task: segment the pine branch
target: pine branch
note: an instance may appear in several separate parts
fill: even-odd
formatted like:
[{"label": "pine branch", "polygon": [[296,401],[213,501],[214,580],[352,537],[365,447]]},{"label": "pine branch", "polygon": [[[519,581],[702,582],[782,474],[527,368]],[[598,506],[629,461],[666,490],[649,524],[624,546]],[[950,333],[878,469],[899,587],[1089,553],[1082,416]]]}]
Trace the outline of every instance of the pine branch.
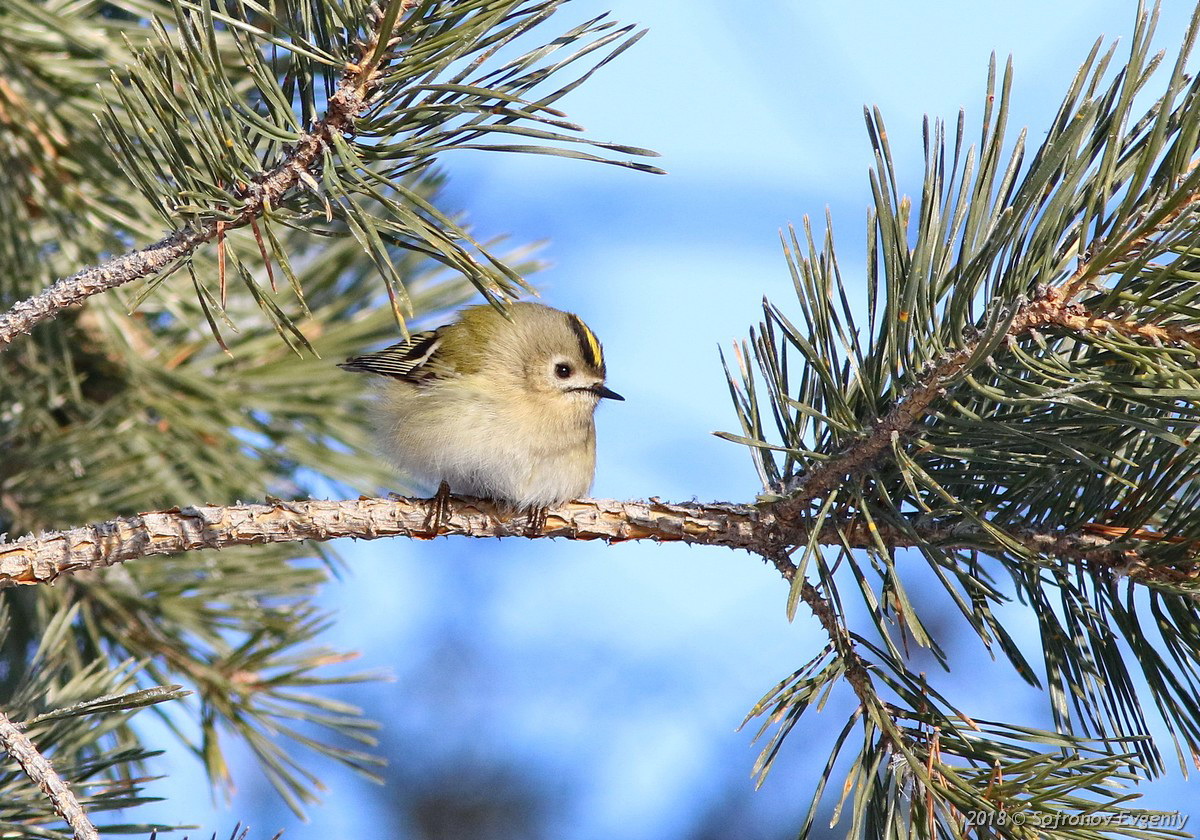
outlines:
[{"label": "pine branch", "polygon": [[[555,538],[616,543],[637,540],[720,546],[750,551],[773,563],[790,582],[796,570],[784,553],[788,547],[813,537],[769,504],[759,507],[726,503],[676,503],[582,499],[535,514],[510,512],[488,500],[452,497],[438,517],[435,498],[363,498],[340,501],[272,501],[261,504],[173,508],[0,543],[0,586],[53,583],[58,578],[146,557],[230,546],[329,540],[346,537],[368,540],[389,537],[428,539],[445,536]],[[1186,546],[1187,557],[1169,566],[1149,560],[1142,551],[1159,543],[1158,535],[1095,524],[1074,533],[1027,530],[1014,533],[1029,552],[1050,562],[1077,563],[1142,584],[1167,587],[1192,584],[1200,578],[1200,546]],[[986,552],[990,533],[970,522],[946,523],[915,517],[901,527],[829,517],[815,539],[820,545],[868,548],[880,541],[897,548],[933,544],[949,549]]]},{"label": "pine branch", "polygon": [[374,50],[376,41],[372,40],[362,46],[362,64],[348,64],[322,118],[300,140],[282,161],[262,177],[239,188],[234,194],[244,201],[229,220],[214,220],[170,234],[147,248],[133,251],[99,266],[91,267],[59,281],[34,297],[19,302],[0,317],[0,352],[17,337],[70,306],[78,304],[92,296],[165,271],[200,246],[232,230],[250,225],[298,185],[307,180],[315,185],[311,172],[320,161],[322,155],[332,147],[334,135],[353,134],[355,117],[367,111],[372,88],[383,69],[377,61],[366,60]]},{"label": "pine branch", "polygon": [[[848,480],[857,480],[873,467],[880,457],[891,452],[895,441],[916,429],[936,408],[951,382],[961,376],[971,363],[978,362],[983,346],[997,344],[993,336],[981,337],[942,357],[922,379],[922,383],[912,387],[897,400],[895,406],[863,436],[814,469],[796,478],[793,495],[778,505],[777,513],[784,518],[794,518]],[[1056,327],[1081,338],[1102,336],[1109,332],[1161,346],[1165,344],[1200,348],[1200,328],[1166,325],[1092,312],[1070,299],[1082,290],[1078,280],[1096,269],[1091,263],[1083,263],[1060,289],[1046,289],[1040,297],[1021,304],[1010,319],[1004,338],[1009,342],[1046,328]],[[1132,246],[1120,255],[1125,259],[1134,259],[1136,249]]]},{"label": "pine branch", "polygon": [[31,740],[0,710],[0,744],[19,765],[29,778],[35,782],[51,801],[55,810],[71,828],[76,840],[98,840],[99,835],[66,782],[54,769],[49,760],[41,754]]},{"label": "pine branch", "polygon": [[[382,276],[398,324],[414,314],[406,281],[394,263],[395,250],[420,252],[465,275],[487,299],[500,303],[530,288],[521,276],[472,237],[466,228],[410,189],[409,176],[427,171],[439,154],[456,149],[480,149],[565,156],[659,173],[661,169],[620,156],[655,156],[650,150],[588,139],[552,105],[644,35],[599,17],[490,71],[486,63],[556,11],[558,0],[476,0],[334,4],[281,3],[266,9],[241,5],[234,13],[186,0],[177,4],[171,31],[155,18],[151,27],[158,47],[141,52],[129,74],[107,90],[115,102],[98,120],[112,155],[131,185],[174,230],[154,245],[61,280],[0,316],[0,349],[65,308],[140,278],[157,278],[189,261],[199,245],[216,240],[221,314],[225,315],[227,272],[244,283],[256,304],[271,314],[284,338],[306,339],[246,270],[247,261],[276,262],[303,300],[275,230],[288,227],[316,236],[352,237]],[[578,78],[547,94],[540,86],[585,59],[593,63]],[[243,226],[253,229],[253,237],[228,237]],[[602,154],[564,147],[564,143],[592,146]],[[507,142],[473,142],[499,134]]]},{"label": "pine branch", "polygon": [[[836,813],[854,797],[852,836],[902,835],[918,824],[938,835],[969,806],[1018,811],[1057,788],[1046,779],[1060,775],[1069,798],[1090,785],[1106,809],[1123,804],[1102,788],[1131,755],[1137,778],[1161,773],[1164,764],[1143,711],[1143,693],[1151,697],[1183,756],[1200,754],[1196,601],[1200,474],[1195,454],[1200,435],[1200,308],[1194,305],[1200,262],[1200,82],[1186,70],[1200,27],[1198,7],[1162,93],[1142,116],[1134,110],[1162,57],[1149,52],[1157,12],[1140,5],[1128,62],[1116,70],[1099,41],[1076,75],[1042,144],[1027,157],[1025,131],[1010,142],[1006,130],[1013,67],[990,67],[979,146],[968,145],[965,113],[950,130],[940,121],[924,123],[925,176],[916,200],[904,194],[879,110],[866,114],[876,159],[867,229],[865,324],[837,261],[831,221],[820,238],[808,224],[783,239],[800,311],[789,313],[764,300],[764,320],[735,351],[740,377],[726,369],[742,433],[722,435],[749,447],[764,483],[763,510],[778,516],[776,564],[792,582],[789,613],[804,602],[831,638],[823,653],[785,680],[754,709],[775,731],[756,768],[763,775],[805,709],[820,707],[835,684],[845,681],[860,703],[835,742],[825,779],[856,728],[867,746],[852,760]],[[924,648],[949,670],[950,658],[911,592],[904,545],[914,547],[985,647],[1007,659],[1024,681],[1045,689],[1057,733],[1090,738],[1103,757],[1078,777],[1076,759],[1053,753],[1059,734],[1033,733],[1030,743],[1048,748],[1021,758],[992,733],[964,738],[959,715],[913,667],[910,643]],[[995,609],[1016,596],[1038,622],[1045,663],[1043,683]],[[991,771],[1030,773],[990,803],[976,797]],[[850,625],[842,602],[846,589],[861,592],[867,629]],[[940,764],[950,738],[973,773]],[[1145,598],[1113,583],[1120,574],[1151,589]],[[806,836],[824,792],[822,781],[801,836]],[[1061,803],[1080,811],[1094,807],[1081,800]],[[1132,667],[1142,670],[1145,690],[1134,683]],[[841,542],[825,541],[831,523]]]}]

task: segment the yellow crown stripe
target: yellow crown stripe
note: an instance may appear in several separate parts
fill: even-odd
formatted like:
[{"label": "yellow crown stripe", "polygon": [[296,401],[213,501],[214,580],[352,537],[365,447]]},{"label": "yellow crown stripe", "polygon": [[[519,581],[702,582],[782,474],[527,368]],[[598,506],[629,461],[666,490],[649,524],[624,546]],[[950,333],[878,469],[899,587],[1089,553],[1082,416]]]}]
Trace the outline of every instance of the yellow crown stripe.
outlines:
[{"label": "yellow crown stripe", "polygon": [[594,334],[580,318],[572,313],[568,317],[573,328],[580,340],[581,349],[589,364],[598,369],[603,367],[604,363],[601,344]]}]

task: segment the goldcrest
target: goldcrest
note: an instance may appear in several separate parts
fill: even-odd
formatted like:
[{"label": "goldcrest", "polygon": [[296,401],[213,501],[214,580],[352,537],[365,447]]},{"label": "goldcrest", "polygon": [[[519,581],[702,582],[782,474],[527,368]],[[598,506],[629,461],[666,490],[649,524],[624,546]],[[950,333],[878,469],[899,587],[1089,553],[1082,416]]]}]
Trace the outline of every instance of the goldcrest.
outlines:
[{"label": "goldcrest", "polygon": [[405,473],[429,482],[432,489],[444,482],[452,493],[494,499],[522,508],[544,508],[589,494],[595,467],[595,409],[601,399],[625,399],[607,387],[605,362],[600,341],[579,317],[538,303],[509,303],[504,314],[488,304],[463,309],[456,321],[375,352],[348,359],[340,368],[380,375],[381,388],[376,411],[383,449]]}]

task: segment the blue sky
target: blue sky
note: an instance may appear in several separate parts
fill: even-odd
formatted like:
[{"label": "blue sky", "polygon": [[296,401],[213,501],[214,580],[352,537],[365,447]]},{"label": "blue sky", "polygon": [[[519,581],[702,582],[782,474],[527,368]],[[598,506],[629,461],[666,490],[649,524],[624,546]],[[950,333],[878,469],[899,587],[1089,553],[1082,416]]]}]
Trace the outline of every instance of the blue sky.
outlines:
[{"label": "blue sky", "polygon": [[[785,2],[731,3],[574,0],[548,25],[547,35],[600,12],[650,27],[648,37],[559,104],[594,137],[657,149],[667,177],[538,156],[459,153],[443,162],[452,179],[447,195],[485,235],[508,233],[518,242],[546,239],[551,268],[535,278],[547,303],[581,313],[605,343],[611,383],[628,401],[600,406],[596,496],[748,501],[760,489],[746,450],[709,434],[736,427],[716,353],[757,323],[764,294],[787,310],[793,294],[777,231],[809,214],[821,228],[826,207],[832,212],[844,275],[860,277],[871,155],[861,115],[864,103],[881,108],[907,193],[920,189],[922,115],[955,119],[961,106],[977,126],[990,52],[1015,58],[1013,131],[1027,124],[1034,144],[1096,36],[1129,36],[1135,4],[1128,2]],[[341,615],[330,642],[364,650],[363,665],[393,669],[396,683],[348,691],[346,699],[386,709],[385,738],[402,732],[431,752],[459,746],[503,756],[518,769],[563,786],[556,838],[674,838],[705,818],[705,809],[734,789],[747,825],[791,824],[829,750],[824,736],[843,723],[844,705],[809,721],[785,748],[777,773],[755,794],[749,775],[757,750],[736,726],[758,697],[813,654],[825,640],[808,616],[785,622],[783,582],[747,554],[673,546],[443,541],[428,545],[385,541],[344,547],[351,573],[330,588],[325,601]],[[312,812],[313,825],[297,826],[243,765],[234,804],[214,809],[188,759],[176,756],[163,819],[199,821],[206,835],[246,818],[265,835],[287,824],[290,838],[375,833],[388,793],[333,774],[327,805]],[[984,718],[1026,713],[1025,722],[1039,723],[1039,701],[964,641],[964,674],[949,682],[969,711]],[[1169,1],[1158,33],[1168,48],[1182,35],[1191,6]],[[1177,768],[1146,803],[1169,809],[1186,807]],[[438,684],[442,654],[459,663],[461,682]],[[441,718],[425,693],[432,683],[446,692]]]}]

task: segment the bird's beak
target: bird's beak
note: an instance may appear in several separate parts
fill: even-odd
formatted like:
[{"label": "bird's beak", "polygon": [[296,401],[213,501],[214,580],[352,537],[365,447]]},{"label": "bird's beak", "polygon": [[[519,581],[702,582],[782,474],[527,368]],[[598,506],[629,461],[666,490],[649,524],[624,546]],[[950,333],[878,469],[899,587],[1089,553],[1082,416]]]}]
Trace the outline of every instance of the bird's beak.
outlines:
[{"label": "bird's beak", "polygon": [[624,401],[624,397],[607,387],[602,383],[594,386],[591,390],[601,398],[605,398],[620,401]]}]

